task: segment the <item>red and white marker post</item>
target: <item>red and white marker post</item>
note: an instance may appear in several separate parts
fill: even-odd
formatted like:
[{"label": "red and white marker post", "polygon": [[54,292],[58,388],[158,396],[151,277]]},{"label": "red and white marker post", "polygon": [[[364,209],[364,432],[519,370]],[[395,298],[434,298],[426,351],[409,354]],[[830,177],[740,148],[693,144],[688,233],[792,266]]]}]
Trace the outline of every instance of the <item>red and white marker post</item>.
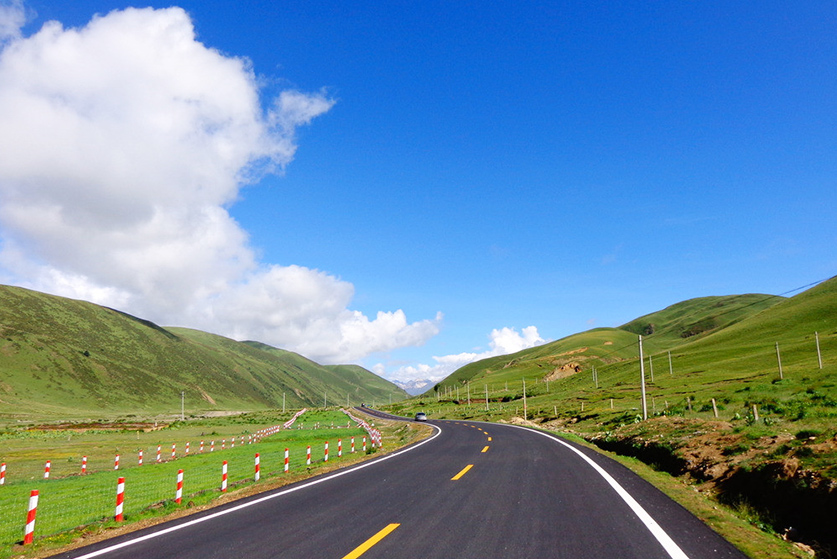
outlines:
[{"label": "red and white marker post", "polygon": [[87,470],[87,456],[83,456],[82,458],[81,471],[82,475],[86,474]]},{"label": "red and white marker post", "polygon": [[225,445],[226,439],[222,439],[222,443],[221,448],[223,450],[225,449]]},{"label": "red and white marker post", "polygon": [[50,475],[51,463],[52,462],[48,460],[45,464],[44,475],[44,479],[48,479]]},{"label": "red and white marker post", "polygon": [[184,476],[182,468],[177,471],[176,486],[176,492],[175,501],[178,505],[182,503],[183,481]]},{"label": "red and white marker post", "polygon": [[118,470],[119,469],[119,465],[120,455],[118,454],[115,455],[114,466],[114,470]]},{"label": "red and white marker post", "polygon": [[176,443],[172,443],[171,459],[173,460],[176,459]]},{"label": "red and white marker post", "polygon": [[307,454],[306,461],[306,465],[310,466],[311,462],[311,448],[309,444],[307,447]]},{"label": "red and white marker post", "polygon": [[38,490],[31,490],[28,508],[27,519],[25,529],[23,544],[25,545],[32,544],[34,540],[34,532],[36,515],[39,496]]},{"label": "red and white marker post", "polygon": [[355,453],[355,438],[353,435],[351,438],[351,453]]},{"label": "red and white marker post", "polygon": [[324,448],[324,462],[327,462],[328,460],[328,443],[326,440]]},{"label": "red and white marker post", "polygon": [[0,485],[4,485],[5,483],[6,463],[2,463],[1,465],[0,463]]},{"label": "red and white marker post", "polygon": [[202,453],[204,449],[204,442],[205,441],[201,440],[200,445],[199,453]]},{"label": "red and white marker post", "polygon": [[215,441],[213,440],[211,441],[210,452],[214,452]]},{"label": "red and white marker post", "polygon": [[260,454],[256,452],[255,457],[255,462],[254,467],[255,465],[254,481],[258,482],[260,479]]},{"label": "red and white marker post", "polygon": [[284,473],[288,473],[289,471],[289,449],[285,447],[284,456]]},{"label": "red and white marker post", "polygon": [[362,451],[365,453],[367,451],[366,440],[366,436],[363,436],[362,439]]},{"label": "red and white marker post", "polygon": [[227,492],[228,468],[228,464],[226,460],[222,463],[222,473],[221,492]]},{"label": "red and white marker post", "polygon": [[122,522],[124,518],[123,513],[124,499],[125,481],[125,477],[118,477],[117,490],[115,513],[114,518],[115,522]]},{"label": "red and white marker post", "polygon": [[156,458],[157,463],[160,463],[161,461],[161,445],[158,445],[157,449],[157,453]]},{"label": "red and white marker post", "polygon": [[189,454],[190,448],[190,442],[187,442],[186,444],[185,453],[188,457]]},{"label": "red and white marker post", "polygon": [[342,457],[342,439],[338,439],[338,455],[337,453],[338,458],[341,457]]},{"label": "red and white marker post", "polygon": [[138,465],[141,466],[143,465],[143,450],[139,450],[138,453]]}]

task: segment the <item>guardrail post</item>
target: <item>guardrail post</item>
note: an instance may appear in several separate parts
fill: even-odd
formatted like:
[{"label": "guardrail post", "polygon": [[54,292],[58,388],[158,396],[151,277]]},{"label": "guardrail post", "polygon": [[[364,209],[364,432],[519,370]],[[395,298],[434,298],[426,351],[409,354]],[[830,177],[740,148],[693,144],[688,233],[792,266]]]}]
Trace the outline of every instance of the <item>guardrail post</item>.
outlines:
[{"label": "guardrail post", "polygon": [[124,477],[119,477],[117,485],[117,492],[115,512],[114,519],[117,522],[122,522],[124,518],[123,511],[124,501],[125,479]]},{"label": "guardrail post", "polygon": [[25,527],[24,539],[23,544],[25,545],[32,544],[34,540],[34,530],[39,494],[38,490],[31,490],[28,508],[27,519]]},{"label": "guardrail post", "polygon": [[175,501],[178,505],[182,503],[183,482],[184,474],[182,469],[179,469],[177,474],[176,483],[176,492]]}]

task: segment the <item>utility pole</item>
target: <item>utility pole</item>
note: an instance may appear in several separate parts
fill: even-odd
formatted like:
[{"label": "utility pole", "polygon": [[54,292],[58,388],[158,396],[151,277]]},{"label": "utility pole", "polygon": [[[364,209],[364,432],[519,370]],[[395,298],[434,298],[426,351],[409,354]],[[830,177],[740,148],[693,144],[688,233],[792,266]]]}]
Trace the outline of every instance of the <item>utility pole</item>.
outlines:
[{"label": "utility pole", "polygon": [[324,391],[324,408],[328,407],[327,406],[327,391]]},{"label": "utility pole", "polygon": [[283,393],[283,400],[282,409],[282,413],[285,413],[286,406],[285,405],[286,399],[286,395],[284,391]]},{"label": "utility pole", "polygon": [[642,341],[642,337],[643,336],[639,335],[639,355],[641,374],[641,400],[643,420],[647,420],[647,404],[646,395],[645,376],[644,359]]},{"label": "utility pole", "polygon": [[818,361],[819,369],[823,368],[820,346],[818,332],[815,332],[816,345]]},{"label": "utility pole", "polygon": [[185,421],[185,391],[181,391],[181,421]]},{"label": "utility pole", "polygon": [[783,379],[783,372],[780,353],[779,344],[777,341],[775,344],[777,360],[778,364],[779,374],[780,379]]},{"label": "utility pole", "polygon": [[673,371],[672,364],[671,353],[672,352],[668,351],[668,359],[670,372],[670,376],[673,376]]}]

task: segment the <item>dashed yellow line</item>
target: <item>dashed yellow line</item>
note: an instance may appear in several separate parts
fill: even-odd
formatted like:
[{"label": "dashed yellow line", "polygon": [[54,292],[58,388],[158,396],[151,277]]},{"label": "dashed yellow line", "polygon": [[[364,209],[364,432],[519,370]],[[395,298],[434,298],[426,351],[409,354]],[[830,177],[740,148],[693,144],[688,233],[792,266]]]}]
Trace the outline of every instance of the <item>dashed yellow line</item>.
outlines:
[{"label": "dashed yellow line", "polygon": [[462,477],[473,467],[472,463],[471,465],[468,465],[455,476],[450,480],[454,481],[458,480]]},{"label": "dashed yellow line", "polygon": [[488,451],[489,447],[490,446],[486,446],[482,449],[481,453],[486,453]]},{"label": "dashed yellow line", "polygon": [[342,558],[345,559],[355,559],[359,557],[397,528],[401,524],[395,523],[388,525],[350,553]]},{"label": "dashed yellow line", "polygon": [[489,441],[487,442],[492,442],[492,438],[490,435],[487,440]]}]

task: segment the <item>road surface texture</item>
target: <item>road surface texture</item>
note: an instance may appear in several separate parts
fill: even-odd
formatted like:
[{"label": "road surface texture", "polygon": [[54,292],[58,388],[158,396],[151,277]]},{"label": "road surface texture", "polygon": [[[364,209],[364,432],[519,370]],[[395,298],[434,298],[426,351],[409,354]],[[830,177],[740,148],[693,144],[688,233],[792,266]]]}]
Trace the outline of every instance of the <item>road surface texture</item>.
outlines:
[{"label": "road surface texture", "polygon": [[435,434],[420,443],[370,461],[134,533],[61,554],[63,558],[151,559],[270,558],[399,558],[444,559],[459,558],[673,559],[738,558],[746,557],[675,502],[619,464],[595,452],[544,433],[515,426],[474,422],[430,421]]}]

